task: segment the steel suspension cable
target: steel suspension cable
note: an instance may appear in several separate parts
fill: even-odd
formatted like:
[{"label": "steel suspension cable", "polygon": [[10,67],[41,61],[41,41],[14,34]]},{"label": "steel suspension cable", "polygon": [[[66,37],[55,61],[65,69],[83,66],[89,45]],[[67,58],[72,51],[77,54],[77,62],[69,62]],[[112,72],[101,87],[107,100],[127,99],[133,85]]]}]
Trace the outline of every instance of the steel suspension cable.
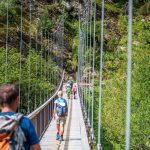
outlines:
[{"label": "steel suspension cable", "polygon": [[85,111],[85,104],[84,91],[85,91],[84,82],[85,79],[83,77],[83,73],[85,58],[85,46],[86,42],[85,38],[86,40],[85,36],[86,38],[85,29],[85,22],[84,20],[83,30],[82,28],[83,36],[83,42],[82,40],[83,44],[83,45],[80,60],[81,58],[81,67],[82,65],[81,72],[81,76],[80,74],[81,78],[81,84],[82,82],[81,87],[81,93],[82,91],[81,95],[82,93],[82,98],[84,109]]},{"label": "steel suspension cable", "polygon": [[[37,107],[37,89],[36,91],[37,87],[37,81],[38,77],[37,79],[38,75],[38,60],[36,55],[36,77],[35,90],[35,95],[34,108],[35,110]],[[38,17],[38,13],[39,9],[38,8],[40,7],[37,6],[37,11],[36,15],[37,19],[36,24],[36,54],[38,54],[38,20],[39,22]]]},{"label": "steel suspension cable", "polygon": [[89,4],[90,10],[89,9],[90,21],[90,41],[89,56],[89,84],[88,82],[89,86],[89,90],[88,93],[89,91],[88,95],[89,107],[88,112],[89,124],[91,127],[91,114],[90,116],[91,112],[90,114],[91,110],[91,97],[90,99],[91,95],[90,92],[91,78],[90,70],[91,66],[91,60],[92,46],[92,41],[91,37],[92,33],[92,1],[90,0],[90,6]]},{"label": "steel suspension cable", "polygon": [[[78,45],[78,75],[77,75],[77,81],[79,81],[79,78],[80,78],[80,68],[81,68],[81,61],[80,61],[81,59],[80,59],[80,55],[81,55],[81,35],[80,35],[81,34],[81,31],[80,31],[81,29],[80,29],[81,27],[80,27],[80,8],[79,8],[79,12],[78,12],[78,21],[79,23],[78,23],[78,40],[79,40],[79,45]],[[77,82],[80,83],[80,82]],[[79,2],[78,2],[79,3]],[[80,6],[79,7],[80,7]]]},{"label": "steel suspension cable", "polygon": [[84,19],[82,24],[80,14],[79,12],[79,36],[80,40],[79,38],[80,43],[79,50],[79,67],[78,65],[79,71],[79,76],[80,80],[79,78],[80,88],[80,92],[82,93],[80,93],[82,101],[83,106],[84,106],[83,91],[83,85],[80,84],[84,81],[82,81],[83,77],[82,79],[83,73],[84,59],[84,48],[85,44],[84,46],[85,42],[84,38],[85,34],[85,29],[84,31],[85,27],[84,28],[85,24],[85,20]]},{"label": "steel suspension cable", "polygon": [[65,11],[64,13],[65,9],[63,9],[63,15],[62,20],[63,24],[62,31],[62,50],[61,54],[63,55],[61,55],[62,61],[62,67],[61,65],[62,68],[62,72],[63,70],[63,61],[64,47],[64,15]]},{"label": "steel suspension cable", "polygon": [[[49,41],[50,43],[49,37],[49,33],[48,36],[48,40],[47,44],[48,54],[47,60],[48,70],[47,72],[48,82],[50,81],[50,67],[49,69],[50,61],[50,52]],[[50,94],[48,88],[47,91],[47,100],[49,98]]]},{"label": "steel suspension cable", "polygon": [[95,73],[95,53],[96,43],[95,39],[96,29],[96,0],[94,0],[94,25],[93,40],[93,75],[92,90],[92,109],[91,114],[92,112],[91,117],[91,126],[93,131],[94,131],[93,126],[94,111],[94,95],[95,85],[94,87],[95,83],[94,85],[95,79],[94,75]]},{"label": "steel suspension cable", "polygon": [[[87,9],[85,12],[85,19],[84,32],[84,51],[83,55],[84,57],[83,68],[84,70],[85,69],[86,61],[86,55],[87,41],[87,33],[86,35],[87,29]],[[86,115],[87,104],[86,106],[87,103],[86,102],[85,92],[86,94],[86,76],[85,79],[83,78],[85,80],[83,84],[84,89],[83,90],[83,97],[84,101],[85,115]],[[83,75],[82,73],[83,76],[85,72],[84,71],[83,69]]]},{"label": "steel suspension cable", "polygon": [[[44,55],[45,58],[44,71],[46,82],[47,80],[46,70],[47,62],[47,58],[46,49],[47,51],[46,44],[47,39],[46,34],[46,29],[43,31],[45,31],[44,34],[45,43],[44,44],[44,53],[45,57]],[[44,90],[44,101],[46,101],[46,92],[48,92]]]},{"label": "steel suspension cable", "polygon": [[83,85],[81,85],[82,81],[81,78],[83,74],[82,73],[83,68],[84,56],[83,58],[84,52],[84,39],[83,35],[84,37],[84,31],[85,33],[84,28],[84,21],[82,25],[81,22],[82,24],[81,19],[80,12],[81,14],[81,8],[79,8],[79,23],[78,27],[79,35],[78,34],[79,38],[78,36],[79,40],[78,53],[78,75],[77,79],[80,86],[79,85],[80,89],[79,90],[80,94],[79,92],[80,96],[82,105],[82,107],[84,107],[83,92],[82,93],[83,87]]},{"label": "steel suspension cable", "polygon": [[[42,47],[43,41],[43,36],[42,32],[43,28],[41,26],[41,49],[40,53],[41,57],[40,55],[41,60],[40,61],[40,78],[42,82],[42,51],[43,45]],[[42,103],[42,90],[40,86],[40,106]]]},{"label": "steel suspension cable", "polygon": [[90,121],[89,123],[90,119],[88,118],[90,118],[89,114],[90,116],[89,110],[90,112],[90,102],[89,95],[90,97],[89,90],[89,84],[90,80],[89,76],[88,72],[89,74],[90,64],[90,43],[89,38],[90,40],[90,33],[89,35],[90,29],[90,18],[91,20],[90,15],[90,0],[88,0],[88,12],[87,10],[88,14],[87,27],[87,67],[86,68],[87,72],[87,76],[86,74],[87,78],[87,82],[86,80],[87,87],[86,90],[87,88],[86,92],[87,106],[87,112],[88,124],[88,128],[90,125]]},{"label": "steel suspension cable", "polygon": [[[49,36],[48,31],[46,36],[47,38],[47,42],[45,43],[47,43],[46,47],[47,57],[46,62],[47,60],[47,67],[46,71],[47,81],[49,84]],[[47,99],[48,101],[49,95],[49,89],[47,89],[47,97],[46,95]]]},{"label": "steel suspension cable", "polygon": [[[38,62],[37,57],[36,55],[36,67],[35,65],[36,69],[36,77],[35,90],[35,95],[34,108],[35,110],[37,107],[37,91],[36,93],[37,85],[37,74],[38,68],[38,64],[37,60]],[[37,46],[38,38],[38,32],[36,28],[36,54],[38,54],[38,44]]]},{"label": "steel suspension cable", "polygon": [[30,31],[29,35],[30,34],[29,49],[29,63],[28,66],[29,64],[28,69],[28,115],[30,112],[30,95],[31,81],[31,59],[30,61],[31,58],[30,57],[32,49],[31,33],[32,23],[32,4],[31,0],[30,0],[29,7],[30,11],[29,20],[30,18],[29,25],[30,23],[29,27],[30,25],[29,33]]},{"label": "steel suspension cable", "polygon": [[100,81],[99,96],[99,105],[98,120],[98,142],[97,149],[100,150],[101,150],[101,110],[102,106],[101,108],[102,100],[102,79],[103,63],[103,57],[104,41],[104,0],[102,0],[102,10],[101,14],[102,12],[101,19],[101,41],[100,56]]},{"label": "steel suspension cable", "polygon": [[[86,29],[86,42],[85,57],[85,70],[88,71],[87,69],[88,57],[88,49],[89,43],[88,38],[89,38],[88,34],[89,28],[89,0],[88,1],[88,2],[87,6],[88,4],[87,9],[87,21],[86,19],[87,23],[86,26],[87,24]],[[85,88],[86,86],[85,93],[86,107],[86,114],[88,118],[88,95],[87,97],[88,93],[88,76],[86,73],[86,83],[84,84],[86,84]]]},{"label": "steel suspension cable", "polygon": [[[52,62],[52,56],[51,53],[52,55],[52,50],[53,42],[52,44],[53,40],[53,35],[51,35],[51,39],[50,50],[50,59]],[[51,88],[52,86],[52,70],[50,73],[50,78]],[[52,68],[52,64],[51,63],[50,68]],[[52,93],[52,88],[51,90],[51,95]]]},{"label": "steel suspension cable", "polygon": [[9,24],[8,26],[9,22],[9,5],[8,0],[7,1],[6,9],[8,10],[6,10],[7,12],[6,11],[7,15],[6,25],[7,23],[6,28],[6,56],[5,69],[5,83],[7,83],[8,79],[8,30]]},{"label": "steel suspension cable", "polygon": [[[56,75],[57,71],[55,70],[54,75],[55,76],[54,81],[55,90],[56,90],[56,86],[57,82],[56,79]],[[54,35],[54,47],[56,51],[56,32]],[[56,70],[56,54],[55,52],[54,59],[55,64],[55,68]]]},{"label": "steel suspension cable", "polygon": [[86,39],[87,35],[86,32],[87,22],[87,18],[86,13],[87,13],[85,9],[85,15],[84,26],[84,30],[83,28],[84,32],[84,45],[83,56],[84,60],[83,58],[83,65],[82,76],[83,80],[82,78],[83,82],[82,89],[83,93],[84,107],[84,112],[86,116],[86,100],[85,96],[86,88],[85,84],[86,82],[85,71],[84,73],[86,62],[86,58],[87,60],[86,56],[86,52],[87,38]]},{"label": "steel suspension cable", "polygon": [[[54,34],[52,34],[52,53],[54,50]],[[55,76],[54,71],[53,69],[52,76],[52,84],[55,85],[54,80],[54,74]]]},{"label": "steel suspension cable", "polygon": [[133,1],[131,0],[129,0],[128,5],[128,13],[129,11],[128,18],[128,56],[127,71],[127,93],[126,104],[127,102],[126,107],[126,144],[125,149],[128,150],[130,149],[130,125],[131,109],[131,81],[132,75],[131,77],[132,67],[132,25],[133,9]]},{"label": "steel suspension cable", "polygon": [[23,18],[22,20],[23,16],[23,11],[22,0],[21,0],[20,9],[21,12],[20,13],[21,20],[20,31],[20,57],[19,72],[19,106],[18,110],[21,111],[21,107],[22,103],[21,98],[21,86],[22,72],[22,61],[21,63],[22,59],[21,61],[22,57],[22,46],[23,40],[22,39],[23,35],[22,37],[23,28],[23,24],[22,26]]}]

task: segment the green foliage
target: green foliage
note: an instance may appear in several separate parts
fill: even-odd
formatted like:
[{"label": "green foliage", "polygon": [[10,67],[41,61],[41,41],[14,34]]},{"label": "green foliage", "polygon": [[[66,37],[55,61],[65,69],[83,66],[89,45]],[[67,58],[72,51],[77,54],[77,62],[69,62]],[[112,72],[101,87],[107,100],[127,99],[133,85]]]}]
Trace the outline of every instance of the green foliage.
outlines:
[{"label": "green foliage", "polygon": [[[119,14],[115,22],[118,34],[120,35],[120,40],[105,26],[104,34],[110,37],[107,42],[105,38],[104,48],[103,71],[102,100],[101,137],[102,145],[103,149],[108,150],[124,150],[125,140],[126,106],[126,91],[127,69],[127,61],[128,23],[128,19],[126,15]],[[149,91],[150,79],[149,72],[150,74],[150,51],[149,53],[150,45],[149,37],[150,33],[150,24],[141,14],[137,16],[134,16],[133,23],[133,53],[132,60],[133,58],[132,68],[132,90],[131,113],[131,150],[139,150],[141,149],[146,150],[150,149],[149,134],[150,134],[149,127],[150,106],[148,104],[150,97]],[[95,138],[96,144],[98,139],[98,112],[99,90],[99,65],[100,55],[99,44],[97,44],[96,53],[96,64],[97,76],[95,80],[95,87],[94,110],[94,128]],[[100,42],[100,30],[98,26],[101,22],[97,21],[96,38]],[[112,4],[115,9],[115,5],[122,5],[120,12],[122,12],[122,8],[124,7],[125,1],[114,1],[118,4]],[[104,4],[107,11],[115,11],[111,8],[110,4]],[[136,4],[139,8],[144,7],[145,9],[145,3],[143,6],[139,0]],[[105,17],[105,18],[107,22],[107,18]],[[96,149],[96,146],[93,148]]]},{"label": "green foliage", "polygon": [[150,2],[146,2],[144,5],[139,8],[138,13],[142,15],[150,15]]},{"label": "green foliage", "polygon": [[[126,81],[127,77],[126,73],[127,61],[127,18],[123,16],[120,16],[118,21],[119,31],[122,36],[119,42],[115,51],[111,52],[109,50],[109,46],[114,47],[116,43],[114,42],[110,42],[114,39],[113,35],[110,41],[106,44],[104,56],[103,77],[102,115],[102,125],[101,129],[102,135],[102,143],[103,149],[110,150],[124,150],[125,134],[125,123],[126,115],[125,117],[126,109]],[[133,65],[132,78],[132,88],[131,121],[131,149],[134,150],[142,149],[147,150],[150,148],[149,137],[149,118],[150,114],[148,102],[150,100],[150,96],[149,91],[150,91],[149,84],[150,78],[149,74],[150,70],[150,54],[149,50],[150,48],[148,35],[150,34],[150,25],[146,20],[142,20],[141,16],[134,19],[133,22],[133,60],[132,67]],[[98,78],[95,82],[96,86],[95,93],[94,111],[95,110],[94,114],[95,116],[94,121],[95,133],[97,133],[98,116],[98,101],[99,93]],[[97,134],[95,136],[97,142]]]},{"label": "green foliage", "polygon": [[50,31],[52,28],[54,24],[54,22],[53,24],[49,17],[48,11],[46,10],[41,14],[40,19],[40,21],[38,23],[38,29],[41,30],[41,27],[43,32],[46,31]]},{"label": "green foliage", "polygon": [[6,23],[6,18],[5,20],[6,16],[7,8],[8,6],[8,10],[9,16],[8,15],[9,23],[9,24],[14,25],[16,20],[17,20],[18,13],[20,9],[20,6],[17,0],[9,0],[7,5],[7,2],[5,0],[1,0],[0,5],[0,17],[2,22],[5,23]]},{"label": "green foliage", "polygon": [[[127,0],[112,0],[104,3],[107,17],[105,15],[105,30],[104,34],[107,34],[110,38],[104,44],[103,82],[102,99],[102,122],[101,131],[102,135],[101,139],[103,148],[105,150],[124,150],[125,135],[126,91],[126,82],[127,76],[126,72],[127,68],[127,40],[128,29],[127,27],[128,23],[127,16],[122,14],[125,12],[126,4]],[[149,39],[150,31],[150,25],[146,18],[148,18],[150,5],[148,0],[134,0],[133,39],[133,62],[132,81],[131,126],[131,150],[146,150],[150,149],[149,134],[150,136],[149,125],[150,107],[148,104],[150,97],[149,90],[150,92],[150,75],[149,77],[150,69],[150,37]],[[18,83],[20,70],[19,71],[20,56],[22,61],[21,84],[21,111],[27,113],[27,104],[29,88],[29,65],[30,67],[30,81],[31,83],[29,96],[30,100],[30,107],[31,111],[34,110],[35,104],[35,100],[37,100],[37,106],[44,102],[50,94],[56,87],[56,83],[59,75],[58,71],[59,69],[53,61],[49,57],[46,61],[43,57],[41,60],[41,52],[36,53],[34,50],[27,56],[20,55],[17,49],[9,49],[8,58],[8,83]],[[65,61],[72,70],[75,70],[77,66],[78,34],[78,20],[71,18],[69,12],[65,11],[64,15],[65,25],[65,39],[69,38],[68,42],[72,47],[72,52],[68,54],[70,58]],[[97,46],[96,49],[96,68],[97,76],[95,80],[94,116],[94,122],[95,140],[97,143],[98,115],[99,85],[99,81],[98,74],[99,76],[100,42],[100,21],[99,17],[101,5],[101,1],[97,0],[97,8],[96,35]],[[38,28],[49,31],[60,21],[63,9],[63,5],[57,3],[45,7],[49,10],[42,11],[39,21]],[[20,3],[16,0],[9,0],[9,31],[12,30],[16,31],[13,27],[20,24]],[[0,64],[1,68],[0,75],[0,84],[5,83],[5,57],[6,57],[4,48],[0,48]],[[1,33],[5,34],[6,18],[6,0],[0,0],[0,20],[4,27],[0,32]],[[116,31],[111,32],[107,28],[106,22],[109,20],[115,22],[115,26],[120,37],[119,38],[114,34]],[[29,27],[29,23],[26,19],[26,16],[23,16],[23,27],[28,33]],[[32,17],[32,29],[36,28],[33,23],[36,19]],[[84,57],[89,55],[89,50],[88,48]],[[90,99],[86,99],[89,103],[91,100],[91,96]],[[36,71],[36,61],[38,66]],[[86,67],[90,66],[87,62]],[[93,33],[93,24],[92,26],[92,35]],[[90,31],[88,31],[88,35],[90,36]],[[31,32],[35,32],[33,29]]]},{"label": "green foliage", "polygon": [[[21,87],[21,111],[25,113],[27,113],[27,106],[28,94],[29,92],[30,104],[30,110],[32,111],[34,110],[35,102],[35,96],[37,97],[37,101],[36,103],[38,107],[41,103],[42,103],[49,98],[50,94],[56,87],[55,81],[58,80],[59,75],[58,70],[58,69],[51,59],[49,57],[47,62],[43,57],[41,60],[41,54],[36,53],[33,49],[31,53],[29,54],[27,58],[22,55],[22,56],[18,53],[16,49],[9,49],[8,58],[8,63],[7,67],[8,73],[8,78],[7,83],[14,83],[19,84],[19,76],[21,75],[21,82],[20,81]],[[5,66],[6,68],[5,59],[5,50],[4,48],[0,48],[0,63],[1,67],[0,78],[0,84],[6,83],[5,82]],[[20,73],[20,56],[22,61],[21,70],[21,74]],[[28,87],[29,85],[29,79],[30,81],[30,91]],[[29,72],[29,65],[30,67],[30,75]],[[37,71],[36,68],[36,62],[37,64]]]}]

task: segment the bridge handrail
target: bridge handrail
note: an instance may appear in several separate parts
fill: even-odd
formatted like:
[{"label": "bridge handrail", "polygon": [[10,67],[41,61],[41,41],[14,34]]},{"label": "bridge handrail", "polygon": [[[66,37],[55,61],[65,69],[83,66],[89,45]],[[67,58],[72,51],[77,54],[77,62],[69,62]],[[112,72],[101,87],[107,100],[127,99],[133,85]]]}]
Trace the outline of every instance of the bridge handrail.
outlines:
[{"label": "bridge handrail", "polygon": [[53,96],[38,108],[27,116],[29,118],[30,118],[37,132],[39,137],[41,138],[45,130],[48,126],[53,117],[53,112],[54,100],[57,95],[58,92],[61,88],[62,87],[65,73],[65,71],[63,71],[62,78],[59,86],[57,90]]}]

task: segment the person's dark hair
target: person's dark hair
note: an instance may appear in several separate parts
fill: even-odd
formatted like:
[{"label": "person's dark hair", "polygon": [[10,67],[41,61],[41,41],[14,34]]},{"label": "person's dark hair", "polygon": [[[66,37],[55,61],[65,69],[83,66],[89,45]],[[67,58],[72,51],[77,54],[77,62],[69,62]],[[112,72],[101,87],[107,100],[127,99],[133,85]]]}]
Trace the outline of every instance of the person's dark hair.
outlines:
[{"label": "person's dark hair", "polygon": [[1,86],[0,87],[0,106],[9,105],[13,102],[14,102],[17,97],[19,94],[19,90],[17,85],[11,84],[6,84]]}]

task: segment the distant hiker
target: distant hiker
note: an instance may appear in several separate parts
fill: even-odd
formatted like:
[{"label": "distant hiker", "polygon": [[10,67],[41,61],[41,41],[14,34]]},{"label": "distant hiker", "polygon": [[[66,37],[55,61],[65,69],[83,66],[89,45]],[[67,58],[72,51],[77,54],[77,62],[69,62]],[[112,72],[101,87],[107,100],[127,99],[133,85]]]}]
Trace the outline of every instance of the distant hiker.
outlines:
[{"label": "distant hiker", "polygon": [[66,90],[67,98],[70,99],[71,97],[71,88],[70,84],[67,84],[66,86]]},{"label": "distant hiker", "polygon": [[72,90],[73,85],[73,81],[71,76],[68,82],[68,83],[71,87]]},{"label": "distant hiker", "polygon": [[63,95],[63,92],[61,91],[58,92],[58,97],[59,97],[56,101],[55,99],[54,105],[55,103],[54,108],[54,118],[56,121],[56,127],[57,131],[56,136],[56,140],[63,141],[64,139],[63,140],[64,129],[66,121],[66,120],[68,113],[68,106],[67,102],[63,97],[62,99]]},{"label": "distant hiker", "polygon": [[19,90],[17,86],[12,84],[8,84],[0,86],[0,107],[2,112],[0,112],[0,150],[31,150],[29,149],[35,150],[39,150],[41,149],[39,143],[39,138],[38,138],[34,128],[31,121],[26,117],[22,116],[24,115],[20,113],[16,113],[19,103]]},{"label": "distant hiker", "polygon": [[77,88],[76,84],[74,84],[72,90],[74,97],[75,100],[76,98]]}]

